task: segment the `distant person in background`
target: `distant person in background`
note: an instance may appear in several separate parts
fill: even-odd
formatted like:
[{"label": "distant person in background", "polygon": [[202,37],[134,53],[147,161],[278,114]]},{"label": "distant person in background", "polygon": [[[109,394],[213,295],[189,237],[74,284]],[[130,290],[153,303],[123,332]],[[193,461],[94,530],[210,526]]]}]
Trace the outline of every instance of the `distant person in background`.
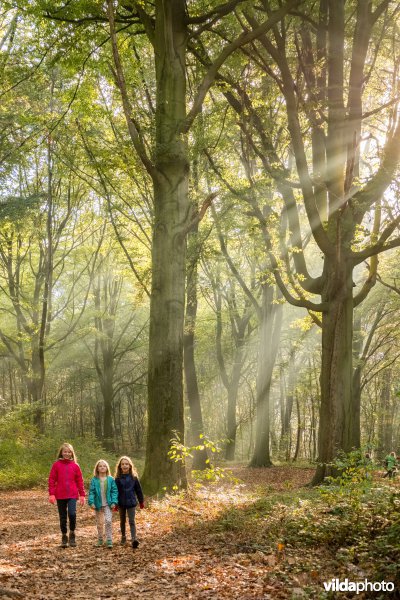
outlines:
[{"label": "distant person in background", "polygon": [[114,479],[110,474],[110,469],[108,463],[101,458],[96,464],[94,468],[94,476],[91,481],[90,485],[88,501],[89,506],[96,511],[96,522],[98,533],[98,539],[97,546],[103,546],[104,530],[105,529],[106,544],[108,548],[112,548],[112,510],[116,507],[118,500],[118,490]]},{"label": "distant person in background", "polygon": [[372,475],[371,473],[373,465],[372,457],[370,453],[366,452],[363,457],[362,464],[364,468],[364,475],[366,479],[372,479]]},{"label": "distant person in background", "polygon": [[139,547],[139,542],[136,537],[135,511],[138,503],[142,510],[144,507],[144,499],[142,489],[137,474],[136,470],[131,459],[126,456],[122,456],[117,463],[115,475],[115,480],[118,490],[118,507],[120,519],[121,540],[121,544],[126,544],[126,513],[128,515],[131,537],[132,549]]},{"label": "distant person in background", "polygon": [[[76,460],[76,456],[72,445],[68,443],[63,443],[59,449],[56,462],[54,462],[51,468],[48,480],[49,502],[54,505],[57,501],[60,523],[60,527],[62,534],[61,546],[64,548],[69,544],[72,548],[76,546],[75,532],[76,524],[76,509],[78,498],[80,504],[84,506],[85,500],[85,492],[82,474],[81,470]],[[69,522],[69,538],[67,535],[67,519]]]},{"label": "distant person in background", "polygon": [[393,451],[385,457],[385,464],[387,471],[383,477],[385,478],[386,477],[393,478],[395,474],[397,471],[397,460],[396,453]]}]

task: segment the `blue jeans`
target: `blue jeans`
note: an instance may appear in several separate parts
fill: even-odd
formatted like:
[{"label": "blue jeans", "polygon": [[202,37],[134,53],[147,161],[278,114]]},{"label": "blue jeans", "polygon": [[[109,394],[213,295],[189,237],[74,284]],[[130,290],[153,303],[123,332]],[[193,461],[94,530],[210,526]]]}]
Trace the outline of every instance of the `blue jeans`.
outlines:
[{"label": "blue jeans", "polygon": [[62,533],[65,534],[67,533],[67,516],[68,514],[69,526],[71,532],[75,531],[76,521],[76,511],[77,499],[57,499],[57,505],[59,514],[60,522],[60,528]]}]

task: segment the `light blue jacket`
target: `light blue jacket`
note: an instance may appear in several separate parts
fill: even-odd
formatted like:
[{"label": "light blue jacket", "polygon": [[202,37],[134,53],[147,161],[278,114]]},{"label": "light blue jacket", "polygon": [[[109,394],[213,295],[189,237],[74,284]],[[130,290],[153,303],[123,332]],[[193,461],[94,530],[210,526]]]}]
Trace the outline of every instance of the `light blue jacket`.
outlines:
[{"label": "light blue jacket", "polygon": [[[94,506],[96,510],[100,510],[102,505],[101,495],[100,480],[98,477],[93,477],[90,483],[88,502],[89,506]],[[106,481],[106,498],[108,506],[114,505],[118,505],[118,489],[115,482],[114,478],[110,476],[107,476]]]}]

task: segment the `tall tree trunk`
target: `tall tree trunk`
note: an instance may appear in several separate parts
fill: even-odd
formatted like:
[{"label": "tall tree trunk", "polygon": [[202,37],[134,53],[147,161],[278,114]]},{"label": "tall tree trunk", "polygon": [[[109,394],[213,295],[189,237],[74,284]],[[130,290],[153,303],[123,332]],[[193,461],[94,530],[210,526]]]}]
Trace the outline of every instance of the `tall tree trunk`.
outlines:
[{"label": "tall tree trunk", "polygon": [[32,404],[33,412],[33,422],[42,433],[44,429],[44,414],[42,402],[42,397],[44,382],[44,364],[42,364],[38,348],[38,337],[34,335],[31,341],[31,367],[27,379],[27,384],[29,400]]},{"label": "tall tree trunk", "polygon": [[313,393],[311,391],[311,430],[310,434],[311,438],[311,453],[310,457],[311,461],[315,461],[317,452],[316,433],[316,425],[315,402]]},{"label": "tall tree trunk", "polygon": [[189,214],[188,187],[189,163],[186,135],[180,134],[179,129],[186,115],[186,75],[185,70],[187,37],[185,0],[157,0],[155,24],[155,53],[157,94],[156,103],[156,134],[155,165],[158,175],[154,180],[154,220],[152,254],[152,283],[150,309],[149,356],[148,377],[148,431],[143,485],[147,493],[152,494],[166,487],[185,484],[185,474],[182,465],[169,459],[168,454],[172,438],[177,434],[183,442],[184,436],[183,387],[182,376],[184,310],[185,296],[186,227]]},{"label": "tall tree trunk", "polygon": [[366,354],[374,332],[376,328],[382,312],[379,308],[375,321],[372,326],[367,340],[365,352],[363,352],[363,340],[361,328],[361,318],[360,313],[354,312],[353,331],[353,352],[354,368],[352,378],[352,399],[354,424],[355,438],[355,446],[359,447],[361,440],[361,394],[362,390],[361,379],[366,360]]},{"label": "tall tree trunk", "polygon": [[[190,430],[191,440],[190,445],[201,445],[200,435],[204,433],[204,428],[197,377],[194,350],[196,320],[198,303],[197,300],[197,268],[198,254],[196,240],[197,242],[197,224],[195,228],[188,236],[188,254],[192,261],[191,268],[188,269],[186,295],[186,304],[185,325],[183,341],[184,349],[184,369],[186,385],[186,390],[190,413]],[[207,451],[205,449],[194,451],[192,467],[195,470],[204,470],[207,466]]]},{"label": "tall tree trunk", "polygon": [[79,371],[79,413],[80,431],[80,435],[83,439],[85,430],[84,417],[84,401],[83,397],[84,389],[82,375],[80,368]]},{"label": "tall tree trunk", "polygon": [[384,376],[381,381],[380,399],[378,441],[378,455],[381,459],[392,450],[393,436],[393,413],[390,400],[391,392],[391,370],[387,368],[384,372]]},{"label": "tall tree trunk", "polygon": [[[114,384],[114,369],[113,360],[114,360],[112,348],[103,348],[102,357],[102,369],[101,390],[103,398],[103,443],[108,450],[113,451],[114,447],[113,420],[113,406]],[[108,346],[112,342],[108,342]]]},{"label": "tall tree trunk", "polygon": [[99,381],[103,402],[102,418],[103,416],[102,440],[105,447],[110,451],[114,451],[113,405],[114,397],[114,378],[115,374],[114,363],[114,347],[115,317],[117,312],[122,283],[122,278],[112,275],[106,257],[105,264],[101,266],[101,270],[97,277],[97,281],[93,286],[94,305],[96,309],[95,322],[97,333],[95,340],[94,359],[95,366]]},{"label": "tall tree trunk", "polygon": [[296,445],[295,452],[293,458],[293,463],[294,461],[295,463],[299,456],[302,438],[303,430],[301,418],[300,405],[299,398],[297,394],[296,397],[297,419],[298,423],[297,424],[297,432]]},{"label": "tall tree trunk", "polygon": [[[47,142],[47,208],[46,231],[46,247],[43,258],[43,273],[38,272],[36,279],[36,290],[41,290],[43,279],[43,289],[41,292],[41,309],[39,317],[39,310],[34,310],[36,324],[38,328],[38,335],[33,335],[32,340],[32,381],[34,400],[36,404],[36,409],[34,415],[34,423],[38,427],[39,431],[44,432],[44,400],[43,396],[44,390],[46,372],[45,357],[45,345],[46,337],[50,332],[50,313],[52,288],[53,268],[53,159],[52,144],[50,135]],[[54,82],[52,82],[51,93],[50,110],[52,110],[53,100]]]},{"label": "tall tree trunk", "polygon": [[263,467],[272,465],[270,454],[270,392],[273,370],[277,354],[282,322],[282,305],[272,305],[274,291],[274,287],[265,284],[263,288],[262,316],[261,320],[257,379],[256,388],[256,434],[254,454],[250,463],[251,467]]},{"label": "tall tree trunk", "polygon": [[335,474],[335,470],[329,465],[340,450],[347,452],[360,445],[359,416],[359,407],[353,405],[354,399],[352,392],[353,369],[352,364],[353,337],[353,325],[352,268],[347,266],[345,259],[327,266],[327,283],[322,299],[327,302],[328,307],[322,317],[322,349],[320,382],[321,394],[320,421],[318,447],[318,459],[319,463],[313,481],[314,485],[320,482],[328,475]]},{"label": "tall tree trunk", "polygon": [[[16,405],[18,400],[17,396],[17,392],[16,388],[13,384],[13,372],[10,361],[7,361],[9,385],[10,400],[11,408],[13,408],[15,403]],[[15,391],[15,398],[14,395],[14,389]]]},{"label": "tall tree trunk", "polygon": [[232,374],[228,389],[226,421],[227,431],[227,437],[228,441],[225,450],[225,459],[232,461],[235,457],[237,429],[238,426],[236,417],[237,401],[243,363],[243,351],[244,339],[243,336],[238,340],[238,345],[235,351],[234,359],[232,367]]},{"label": "tall tree trunk", "polygon": [[280,447],[281,453],[284,452],[285,459],[286,461],[290,460],[291,450],[291,421],[294,398],[295,375],[294,370],[294,355],[291,355],[289,360],[288,371],[288,384],[286,394],[286,400],[283,412],[282,419],[281,434]]},{"label": "tall tree trunk", "polygon": [[103,422],[102,413],[103,413],[101,404],[100,403],[98,397],[97,399],[98,394],[96,392],[96,402],[94,408],[94,414],[95,424],[94,426],[95,436],[97,440],[101,440],[103,439],[102,428],[102,420]]}]

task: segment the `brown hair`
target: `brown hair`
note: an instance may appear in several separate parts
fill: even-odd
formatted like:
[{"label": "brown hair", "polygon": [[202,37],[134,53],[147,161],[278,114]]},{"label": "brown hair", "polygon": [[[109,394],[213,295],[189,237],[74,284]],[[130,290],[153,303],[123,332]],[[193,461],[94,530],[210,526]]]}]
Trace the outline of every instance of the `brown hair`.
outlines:
[{"label": "brown hair", "polygon": [[107,461],[103,459],[100,459],[96,462],[93,473],[95,477],[97,477],[99,476],[98,469],[99,463],[103,462],[106,465],[107,469],[107,475],[110,475],[110,469],[109,465]]},{"label": "brown hair", "polygon": [[63,448],[67,448],[71,451],[72,455],[72,460],[75,462],[77,462],[77,458],[74,450],[72,445],[68,443],[64,442],[60,447],[57,453],[57,459],[63,458],[62,456],[62,452]]},{"label": "brown hair", "polygon": [[137,472],[131,459],[127,456],[121,456],[118,461],[115,472],[115,478],[120,477],[122,476],[121,461],[126,460],[129,464],[130,465],[129,472],[132,476],[136,476],[137,478]]}]

